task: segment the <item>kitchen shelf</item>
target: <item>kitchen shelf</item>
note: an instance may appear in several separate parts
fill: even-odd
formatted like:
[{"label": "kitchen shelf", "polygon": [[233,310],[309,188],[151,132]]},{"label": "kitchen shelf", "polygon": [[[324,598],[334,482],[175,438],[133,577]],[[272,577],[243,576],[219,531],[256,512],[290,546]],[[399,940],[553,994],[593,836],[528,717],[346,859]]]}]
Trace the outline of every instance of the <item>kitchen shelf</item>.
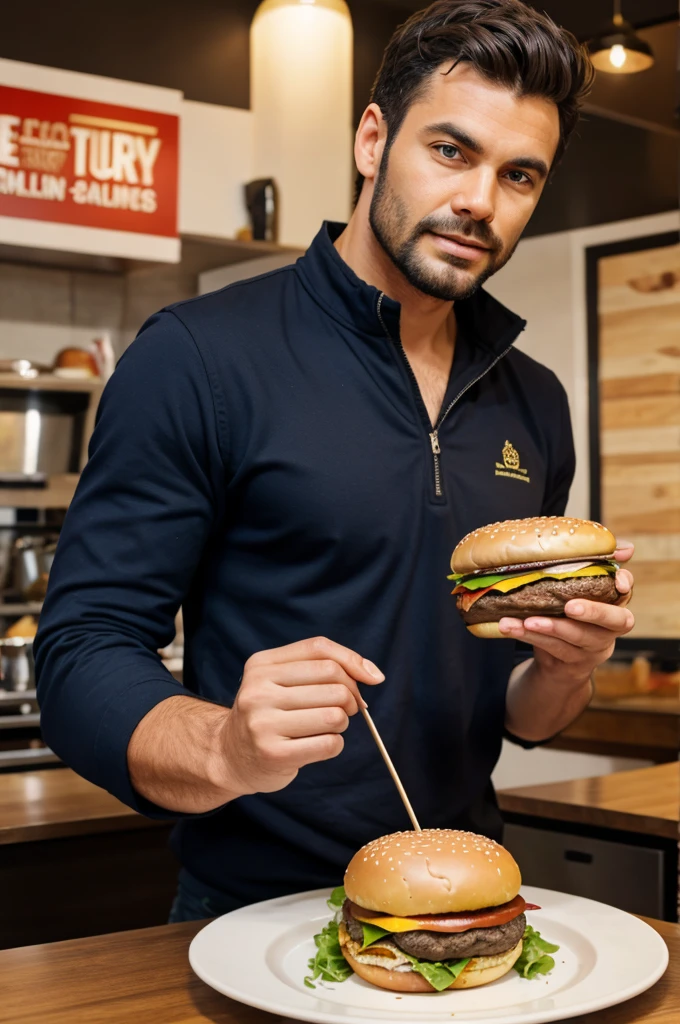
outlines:
[{"label": "kitchen shelf", "polygon": [[21,691],[0,691],[0,704],[13,704],[22,703],[37,699],[36,690],[32,688],[31,690]]},{"label": "kitchen shelf", "polygon": [[299,249],[263,241],[249,241],[197,235],[181,235],[182,248],[181,261],[177,264],[112,257],[14,245],[0,244],[0,262],[48,267],[66,270],[124,274],[130,271],[145,269],[159,269],[165,267],[180,267],[182,271],[191,274],[199,274],[207,270],[279,253],[290,252],[299,253]]},{"label": "kitchen shelf", "polygon": [[0,617],[17,615],[20,616],[31,614],[39,614],[42,610],[43,602],[37,602],[5,603],[0,603]]},{"label": "kitchen shelf", "polygon": [[50,748],[44,747],[34,748],[13,749],[0,751],[0,769],[21,768],[60,763],[60,759]]},{"label": "kitchen shelf", "polygon": [[40,712],[32,712],[27,714],[10,716],[4,717],[0,717],[0,730],[10,730],[20,728],[26,728],[32,726],[39,726],[40,722]]},{"label": "kitchen shelf", "polygon": [[12,388],[20,390],[34,390],[85,393],[97,393],[102,391],[104,384],[99,378],[77,379],[66,379],[50,373],[45,373],[32,378],[22,377],[13,373],[1,372],[0,377],[0,388]]},{"label": "kitchen shelf", "polygon": [[0,487],[0,507],[42,509],[67,509],[71,502],[79,479],[79,473],[56,475],[49,478],[45,487]]}]

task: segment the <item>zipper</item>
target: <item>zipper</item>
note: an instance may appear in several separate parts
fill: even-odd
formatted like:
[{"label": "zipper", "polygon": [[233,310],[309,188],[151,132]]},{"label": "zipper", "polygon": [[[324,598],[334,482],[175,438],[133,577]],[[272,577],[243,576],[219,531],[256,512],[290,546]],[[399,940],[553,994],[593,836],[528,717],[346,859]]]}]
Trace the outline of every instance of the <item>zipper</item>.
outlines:
[{"label": "zipper", "polygon": [[[467,391],[485,377],[512,348],[512,344],[498,355],[488,367],[474,379],[467,384],[461,390],[452,400],[446,409],[442,412],[435,425],[434,430],[428,432],[432,452],[434,469],[435,496],[439,498],[443,497],[443,491],[441,477],[441,465],[440,461],[441,451],[439,439],[439,431],[445,419]],[[418,396],[422,400],[417,380],[404,349],[400,337],[397,341],[413,386]],[[381,292],[378,299],[377,308],[377,316],[388,339],[394,341],[385,323],[382,313],[382,302],[385,294]]]}]

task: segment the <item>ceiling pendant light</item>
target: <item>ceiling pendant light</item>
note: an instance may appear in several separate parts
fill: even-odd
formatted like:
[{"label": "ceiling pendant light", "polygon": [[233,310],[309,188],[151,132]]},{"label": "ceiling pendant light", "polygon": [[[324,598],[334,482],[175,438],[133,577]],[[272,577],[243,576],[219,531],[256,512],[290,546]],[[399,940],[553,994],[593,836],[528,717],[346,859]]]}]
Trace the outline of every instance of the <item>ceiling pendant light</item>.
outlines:
[{"label": "ceiling pendant light", "polygon": [[651,47],[636,33],[634,27],[624,19],[621,13],[621,0],[614,0],[614,12],[612,21],[593,39],[589,42],[588,47],[593,65],[600,71],[616,74],[628,74],[646,70],[654,64],[654,57]]}]

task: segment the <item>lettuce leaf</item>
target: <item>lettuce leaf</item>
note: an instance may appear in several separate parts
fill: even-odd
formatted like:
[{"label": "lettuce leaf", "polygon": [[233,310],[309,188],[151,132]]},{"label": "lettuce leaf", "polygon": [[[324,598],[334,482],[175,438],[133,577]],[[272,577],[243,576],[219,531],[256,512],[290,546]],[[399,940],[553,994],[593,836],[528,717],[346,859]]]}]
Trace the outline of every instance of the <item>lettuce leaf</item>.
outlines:
[{"label": "lettuce leaf", "polygon": [[470,961],[470,959],[452,960],[440,962],[423,961],[411,956],[400,949],[401,953],[411,962],[413,970],[419,972],[438,992],[448,989],[458,977]]},{"label": "lettuce leaf", "polygon": [[548,974],[555,967],[555,962],[552,956],[548,955],[559,950],[559,946],[548,942],[542,938],[540,933],[527,925],[524,933],[522,953],[514,965],[514,969],[524,978],[531,980],[540,975]]},{"label": "lettuce leaf", "polygon": [[527,571],[513,574],[509,573],[483,576],[467,580],[460,580],[457,582],[468,590],[475,590],[490,586],[514,576],[526,575]]},{"label": "lettuce leaf", "polygon": [[363,950],[385,936],[390,934],[390,932],[378,926],[369,923],[361,922],[363,931],[363,941],[362,950]]},{"label": "lettuce leaf", "polygon": [[327,902],[328,907],[332,910],[337,911],[341,909],[345,901],[346,897],[344,886],[339,886],[332,891],[331,896]]},{"label": "lettuce leaf", "polygon": [[314,936],[314,941],[317,948],[317,954],[308,961],[308,968],[310,975],[304,978],[304,985],[315,990],[316,986],[312,983],[319,977],[324,981],[330,981],[341,982],[346,980],[352,975],[353,971],[343,956],[339,941],[338,924],[334,919],[318,934]]}]

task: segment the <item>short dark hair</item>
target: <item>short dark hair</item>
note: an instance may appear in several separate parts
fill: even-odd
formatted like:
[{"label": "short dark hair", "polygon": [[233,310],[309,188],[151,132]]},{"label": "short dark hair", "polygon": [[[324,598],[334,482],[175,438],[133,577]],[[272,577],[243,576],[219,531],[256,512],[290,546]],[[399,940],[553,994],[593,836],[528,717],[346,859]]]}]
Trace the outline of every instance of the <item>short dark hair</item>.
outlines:
[{"label": "short dark hair", "polygon": [[[586,49],[570,32],[558,26],[546,15],[535,10],[520,0],[437,0],[428,7],[416,13],[395,31],[386,49],[370,98],[380,107],[388,129],[387,153],[410,107],[423,92],[432,74],[445,62],[451,62],[451,70],[462,61],[471,64],[478,73],[490,81],[514,90],[518,95],[546,97],[557,105],[560,124],[560,137],[553,165],[557,165],[578,122],[580,108],[592,85],[594,70]],[[357,197],[361,187],[361,178],[357,188]]]}]

